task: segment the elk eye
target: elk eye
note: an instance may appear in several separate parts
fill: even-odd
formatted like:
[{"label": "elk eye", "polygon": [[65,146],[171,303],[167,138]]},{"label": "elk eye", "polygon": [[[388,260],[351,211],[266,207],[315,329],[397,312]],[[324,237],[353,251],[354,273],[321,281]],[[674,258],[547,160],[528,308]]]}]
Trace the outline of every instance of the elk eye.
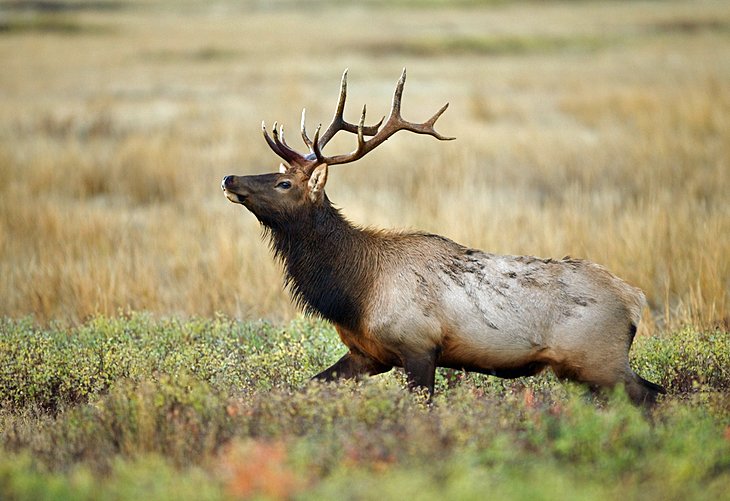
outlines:
[{"label": "elk eye", "polygon": [[280,188],[286,190],[290,189],[291,187],[292,186],[290,181],[285,180],[276,184],[275,188]]}]

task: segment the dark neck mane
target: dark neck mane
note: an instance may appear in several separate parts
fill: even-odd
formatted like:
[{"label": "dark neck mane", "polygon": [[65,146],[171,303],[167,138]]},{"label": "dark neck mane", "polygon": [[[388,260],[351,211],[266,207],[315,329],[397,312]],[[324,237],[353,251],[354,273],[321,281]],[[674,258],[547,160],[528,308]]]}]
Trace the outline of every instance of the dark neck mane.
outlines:
[{"label": "dark neck mane", "polygon": [[308,311],[350,329],[357,329],[362,318],[367,292],[367,271],[373,264],[368,253],[368,242],[373,236],[349,223],[326,199],[323,204],[302,218],[273,227],[267,227],[272,249],[284,265],[287,286],[298,305]]}]

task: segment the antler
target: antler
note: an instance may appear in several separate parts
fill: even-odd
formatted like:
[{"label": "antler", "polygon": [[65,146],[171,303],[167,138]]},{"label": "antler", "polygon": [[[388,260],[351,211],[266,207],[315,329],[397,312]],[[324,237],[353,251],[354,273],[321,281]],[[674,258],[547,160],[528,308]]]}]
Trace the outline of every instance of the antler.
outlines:
[{"label": "antler", "polygon": [[[366,109],[364,105],[358,125],[345,121],[343,117],[347,86],[347,69],[343,74],[337,107],[331,123],[320,137],[321,124],[315,131],[314,138],[310,139],[306,131],[305,122],[305,109],[302,113],[301,128],[302,137],[311,152],[305,156],[290,148],[284,140],[283,127],[277,132],[277,123],[274,124],[273,141],[262,124],[265,139],[273,151],[291,165],[300,167],[309,172],[318,165],[325,164],[332,165],[348,163],[361,158],[400,130],[405,130],[420,134],[430,135],[440,140],[453,140],[453,137],[445,137],[434,130],[435,123],[448,107],[448,102],[424,123],[414,123],[404,120],[401,115],[401,101],[407,72],[404,68],[395,90],[389,115],[382,129],[383,119],[373,126],[365,126]],[[323,155],[322,149],[340,130],[356,134],[358,143],[356,149],[350,153],[328,157]],[[371,139],[366,141],[365,137],[370,135]]]},{"label": "antler", "polygon": [[269,135],[265,126],[265,122],[262,121],[262,131],[265,139],[272,150],[279,156],[292,166],[296,166],[304,168],[308,168],[312,161],[303,155],[289,147],[284,140],[284,136],[283,125],[277,131],[277,124],[275,121],[273,128],[273,140]]}]

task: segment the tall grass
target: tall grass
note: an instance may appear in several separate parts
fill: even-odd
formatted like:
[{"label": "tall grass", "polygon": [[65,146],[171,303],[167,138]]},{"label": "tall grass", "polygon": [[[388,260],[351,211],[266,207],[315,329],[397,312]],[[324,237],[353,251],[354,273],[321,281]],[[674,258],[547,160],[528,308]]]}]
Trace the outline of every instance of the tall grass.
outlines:
[{"label": "tall grass", "polygon": [[[447,100],[452,103],[439,128],[459,140],[445,145],[424,137],[397,137],[355,165],[333,169],[327,193],[357,224],[421,228],[494,252],[586,257],[601,263],[647,292],[651,309],[646,328],[690,323],[702,327],[728,324],[730,297],[730,72],[729,13],[719,5],[669,2],[654,5],[582,3],[420,8],[405,3],[396,7],[344,8],[322,3],[315,15],[292,4],[269,10],[223,1],[225,15],[201,2],[179,8],[133,4],[122,12],[91,11],[65,12],[76,23],[110,27],[94,33],[28,30],[0,33],[0,208],[0,315],[77,322],[98,314],[140,309],[165,314],[290,318],[296,314],[281,287],[280,275],[251,215],[224,200],[218,188],[222,175],[273,171],[279,162],[261,140],[258,123],[277,119],[294,132],[302,105],[314,122],[329,119],[342,69],[350,66],[350,111],[367,102],[373,117],[386,113],[392,87],[403,65],[410,69],[404,102],[405,117],[422,120]],[[458,40],[560,40],[561,44],[524,43],[519,51],[444,50],[440,42],[452,36]],[[594,38],[602,42],[578,52],[572,48]],[[415,53],[387,49],[421,43]],[[351,142],[337,139],[331,150],[350,148]],[[295,40],[275,34],[302,33]]]}]

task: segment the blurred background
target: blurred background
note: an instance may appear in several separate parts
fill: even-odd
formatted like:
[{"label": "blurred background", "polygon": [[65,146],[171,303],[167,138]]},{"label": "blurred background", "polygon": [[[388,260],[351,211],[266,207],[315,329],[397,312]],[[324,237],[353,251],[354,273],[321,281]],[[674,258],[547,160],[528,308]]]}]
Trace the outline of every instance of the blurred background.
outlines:
[{"label": "blurred background", "polygon": [[[270,1],[74,0],[0,2],[0,315],[72,323],[133,310],[180,316],[226,316],[284,321],[298,314],[282,288],[282,275],[252,214],[224,199],[219,186],[223,175],[274,172],[280,162],[261,138],[260,121],[285,123],[290,144],[304,146],[297,138],[301,108],[306,107],[310,131],[333,116],[342,70],[349,68],[347,118],[354,122],[366,102],[372,123],[388,112],[392,91],[403,67],[408,68],[402,116],[423,122],[445,102],[452,103],[436,129],[458,140],[444,143],[422,136],[399,134],[358,163],[331,168],[327,194],[354,223],[371,226],[422,229],[495,253],[582,257],[601,263],[647,293],[650,305],[643,332],[685,324],[728,327],[730,267],[730,10],[726,1],[562,2],[400,0],[396,1]],[[335,138],[328,146],[328,153],[350,151],[354,137]]]}]

